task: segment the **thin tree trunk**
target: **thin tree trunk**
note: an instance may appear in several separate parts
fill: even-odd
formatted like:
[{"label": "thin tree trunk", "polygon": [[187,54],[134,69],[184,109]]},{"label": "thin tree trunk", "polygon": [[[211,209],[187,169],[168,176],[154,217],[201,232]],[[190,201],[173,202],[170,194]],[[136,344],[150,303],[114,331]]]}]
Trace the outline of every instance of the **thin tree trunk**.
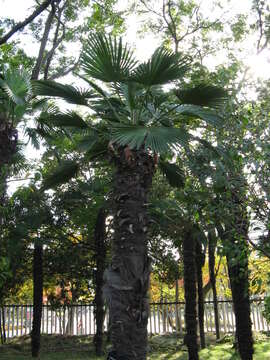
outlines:
[{"label": "thin tree trunk", "polygon": [[94,236],[95,246],[95,259],[96,263],[95,284],[95,297],[94,301],[95,307],[96,333],[94,337],[94,342],[96,354],[98,356],[102,356],[103,352],[103,327],[105,315],[103,294],[102,293],[102,289],[104,284],[103,279],[105,269],[106,261],[106,245],[105,241],[106,235],[106,230],[105,226],[106,216],[105,209],[101,208],[98,213],[98,214],[95,226],[95,232]]},{"label": "thin tree trunk", "polygon": [[217,295],[216,284],[215,263],[215,252],[217,241],[217,240],[214,234],[211,234],[211,232],[209,232],[208,239],[209,243],[208,247],[209,265],[209,273],[212,290],[213,294],[214,310],[215,323],[216,335],[216,340],[220,339],[220,328],[219,321],[218,304]]},{"label": "thin tree trunk", "polygon": [[44,54],[48,39],[49,39],[49,35],[53,22],[56,11],[56,10],[54,2],[51,2],[51,9],[49,13],[46,21],[43,35],[41,41],[40,45],[39,52],[35,65],[33,69],[31,78],[32,80],[36,80],[38,79],[43,61]]},{"label": "thin tree trunk", "polygon": [[179,295],[179,273],[177,270],[177,274],[175,284],[175,294],[176,310],[176,331],[179,331],[180,333],[180,322],[178,309]]},{"label": "thin tree trunk", "polygon": [[204,321],[204,306],[203,285],[203,279],[202,268],[204,265],[205,261],[205,257],[202,250],[202,245],[197,239],[196,248],[196,260],[197,276],[197,280],[198,302],[198,316],[199,322],[200,340],[200,344],[202,349],[206,348],[205,342]]},{"label": "thin tree trunk", "polygon": [[4,325],[2,319],[2,312],[0,312],[0,332],[1,340],[1,344],[4,344],[5,342],[4,329]]},{"label": "thin tree trunk", "polygon": [[184,235],[183,246],[184,277],[185,303],[185,320],[186,328],[185,343],[188,348],[189,360],[199,360],[198,352],[197,333],[197,319],[196,296],[196,273],[195,250],[196,242],[192,235],[191,231],[188,230]]},{"label": "thin tree trunk", "polygon": [[43,247],[41,244],[35,243],[34,251],[33,266],[33,283],[34,287],[33,292],[33,324],[31,336],[32,344],[31,342],[32,348],[32,357],[39,357],[40,345],[41,322],[42,314],[42,309],[43,287]]},{"label": "thin tree trunk", "polygon": [[3,345],[4,344],[4,340],[2,330],[2,322],[0,317],[0,330],[1,344]]},{"label": "thin tree trunk", "polygon": [[112,155],[116,166],[113,191],[114,232],[112,243],[112,260],[110,268],[105,271],[105,281],[104,294],[110,310],[111,328],[111,337],[113,350],[109,355],[108,359],[145,360],[147,353],[147,325],[149,313],[149,304],[148,295],[150,271],[151,266],[147,246],[147,228],[149,220],[147,214],[147,196],[151,186],[155,167],[153,158],[142,149],[132,151],[127,147],[118,147]]}]

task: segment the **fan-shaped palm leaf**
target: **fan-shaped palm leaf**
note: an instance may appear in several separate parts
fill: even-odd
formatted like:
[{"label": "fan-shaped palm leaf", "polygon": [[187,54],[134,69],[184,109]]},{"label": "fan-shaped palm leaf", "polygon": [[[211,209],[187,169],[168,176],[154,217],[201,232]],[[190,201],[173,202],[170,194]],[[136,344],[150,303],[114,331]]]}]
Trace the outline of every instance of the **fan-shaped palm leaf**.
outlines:
[{"label": "fan-shaped palm leaf", "polygon": [[189,62],[190,62],[188,58],[180,55],[179,54],[175,54],[164,48],[158,48],[147,62],[139,65],[132,73],[130,80],[140,83],[146,86],[157,85],[161,85],[169,82],[175,80],[182,78],[188,69]]},{"label": "fan-shaped palm leaf", "polygon": [[223,105],[228,98],[228,93],[223,89],[219,87],[206,84],[201,84],[194,87],[187,89],[179,89],[174,91],[175,94],[180,101],[184,104],[188,104],[204,106],[214,108],[218,108]]},{"label": "fan-shaped palm leaf", "polygon": [[42,113],[37,121],[41,124],[46,124],[51,127],[68,127],[83,128],[87,128],[88,126],[86,122],[75,112],[74,111],[70,111],[70,112],[54,114],[50,113]]},{"label": "fan-shaped palm leaf", "polygon": [[69,181],[72,178],[76,176],[79,170],[79,166],[76,162],[69,160],[65,161],[64,161],[48,175],[45,178],[42,185],[41,190],[41,191],[45,191],[47,189],[56,187],[56,186],[64,183]]},{"label": "fan-shaped palm leaf", "polygon": [[68,102],[73,104],[82,105],[88,105],[88,100],[96,97],[97,96],[93,91],[89,90],[84,90],[74,87],[70,85],[62,84],[57,82],[46,80],[33,81],[33,90],[35,95],[41,95],[53,97],[58,97],[64,99]]},{"label": "fan-shaped palm leaf", "polygon": [[107,37],[100,33],[96,34],[91,34],[84,47],[81,58],[81,65],[87,75],[105,82],[116,82],[125,80],[129,76],[130,72],[136,64],[136,61],[133,56],[133,53],[127,45],[123,45],[121,38],[117,39],[111,36]]},{"label": "fan-shaped palm leaf", "polygon": [[185,105],[180,105],[174,110],[179,114],[184,115],[192,117],[196,117],[201,119],[212,126],[216,127],[220,127],[223,123],[223,119],[215,110],[207,108],[204,108],[200,106],[196,105],[192,105],[184,104]]},{"label": "fan-shaped palm leaf", "polygon": [[185,182],[185,178],[183,170],[178,166],[176,164],[167,162],[163,160],[159,160],[159,167],[162,172],[166,177],[169,183],[172,187],[177,187],[179,188],[184,186]]},{"label": "fan-shaped palm leaf", "polygon": [[13,69],[9,69],[4,73],[4,77],[0,79],[0,86],[7,95],[15,104],[20,105],[24,105],[25,103],[30,97],[32,93],[31,88],[30,74],[29,74],[24,70]]},{"label": "fan-shaped palm leaf", "polygon": [[112,140],[120,145],[129,145],[130,148],[139,148],[142,146],[149,148],[153,151],[157,153],[162,153],[166,152],[172,148],[176,148],[180,146],[186,146],[188,143],[191,137],[185,129],[165,127],[166,126],[154,126],[150,127],[140,126],[134,126],[122,125],[112,127]]}]

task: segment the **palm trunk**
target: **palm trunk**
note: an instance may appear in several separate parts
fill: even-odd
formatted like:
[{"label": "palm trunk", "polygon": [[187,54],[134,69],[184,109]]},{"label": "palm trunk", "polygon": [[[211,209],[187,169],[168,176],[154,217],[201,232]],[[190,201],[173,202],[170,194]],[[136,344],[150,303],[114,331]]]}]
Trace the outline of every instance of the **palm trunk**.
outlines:
[{"label": "palm trunk", "polygon": [[119,147],[113,155],[116,168],[113,191],[114,233],[112,243],[112,259],[111,266],[105,272],[105,281],[104,294],[109,307],[111,324],[111,338],[113,349],[108,359],[145,360],[147,353],[147,326],[149,311],[148,293],[150,272],[150,260],[148,256],[147,241],[147,227],[148,223],[147,208],[147,198],[152,182],[155,167],[153,158],[142,149],[132,151],[128,148]]},{"label": "palm trunk", "polygon": [[40,345],[41,320],[42,314],[42,308],[43,286],[43,248],[41,244],[36,243],[34,248],[33,271],[33,281],[34,285],[33,302],[33,324],[31,336],[32,344],[31,342],[32,350],[32,357],[39,357]]},{"label": "palm trunk", "polygon": [[197,276],[197,280],[198,302],[198,316],[199,322],[200,340],[200,344],[202,349],[206,348],[205,342],[204,321],[204,306],[203,285],[203,279],[202,268],[204,265],[205,261],[205,257],[202,251],[202,247],[201,243],[197,240],[196,247],[196,260]]},{"label": "palm trunk", "polygon": [[94,236],[95,246],[95,259],[96,263],[95,284],[95,300],[94,298],[95,308],[96,332],[94,338],[94,342],[96,354],[98,356],[102,356],[103,350],[102,351],[103,339],[103,326],[105,315],[103,293],[102,295],[103,281],[103,277],[105,269],[106,259],[106,245],[105,241],[106,233],[105,225],[106,216],[105,212],[103,208],[101,208],[98,213],[98,214],[95,226],[95,232]]},{"label": "palm trunk", "polygon": [[191,231],[187,231],[184,235],[183,246],[184,277],[185,303],[185,320],[186,328],[185,343],[188,348],[189,360],[199,360],[198,352],[197,333],[197,320],[196,297],[196,273],[195,250],[196,242],[192,235]]},{"label": "palm trunk", "polygon": [[209,232],[208,240],[209,242],[208,250],[209,260],[209,273],[212,290],[213,294],[214,310],[215,323],[216,335],[216,340],[220,339],[220,330],[219,321],[218,304],[216,286],[215,262],[215,252],[217,241],[216,236],[210,233],[212,232]]},{"label": "palm trunk", "polygon": [[243,219],[237,218],[233,228],[226,227],[225,232],[220,225],[216,225],[220,236],[226,246],[226,256],[229,276],[236,322],[236,335],[237,345],[241,359],[244,360],[253,360],[253,341],[251,317],[249,294],[248,262],[248,246],[246,240],[248,233],[248,226],[245,215],[241,218]]},{"label": "palm trunk", "polygon": [[[231,247],[226,256],[231,287],[233,303],[236,321],[236,336],[238,349],[242,360],[253,360],[253,346],[252,327],[250,309],[250,305],[248,285],[249,284],[248,277],[248,264],[247,245],[242,242],[244,241],[239,241]],[[241,253],[241,260],[235,261],[235,259],[239,258],[239,253]]]}]

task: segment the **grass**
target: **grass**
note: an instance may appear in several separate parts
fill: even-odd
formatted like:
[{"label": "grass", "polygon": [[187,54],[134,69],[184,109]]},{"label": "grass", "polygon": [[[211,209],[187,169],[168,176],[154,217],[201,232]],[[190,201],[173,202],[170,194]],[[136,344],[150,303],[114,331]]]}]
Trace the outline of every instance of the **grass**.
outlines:
[{"label": "grass", "polygon": [[[94,354],[94,350],[92,344],[92,338],[86,336],[74,337],[52,336],[45,335],[42,339],[42,350],[40,360],[81,360],[85,359],[98,360],[104,360],[105,357],[97,358]],[[188,360],[187,349],[181,346],[183,340],[175,335],[165,335],[163,336],[153,336],[150,340],[150,347],[149,360]],[[30,339],[28,335],[20,338],[14,338],[7,344],[3,346],[0,345],[0,360],[24,360],[31,359],[30,352]],[[223,344],[213,344],[200,352],[200,360],[235,360],[239,359],[232,347],[231,337],[225,337]],[[265,360],[270,359],[270,338],[266,336],[260,335],[256,339],[254,360]],[[208,338],[208,343],[213,343],[213,339]]]}]

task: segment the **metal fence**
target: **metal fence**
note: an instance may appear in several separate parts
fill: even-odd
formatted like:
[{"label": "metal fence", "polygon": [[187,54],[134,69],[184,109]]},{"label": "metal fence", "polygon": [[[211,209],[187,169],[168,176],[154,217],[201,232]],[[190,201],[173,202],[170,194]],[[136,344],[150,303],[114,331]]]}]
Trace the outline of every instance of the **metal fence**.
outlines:
[{"label": "metal fence", "polygon": [[[94,316],[94,308],[93,304],[79,304],[56,309],[48,305],[43,305],[41,332],[45,334],[91,335],[95,334],[96,328]],[[166,302],[151,304],[149,321],[148,322],[148,332],[152,334],[160,334],[176,332],[182,333],[185,327],[184,316],[184,310],[185,304],[181,302],[175,303]],[[1,322],[5,324],[5,330],[7,338],[29,334],[31,331],[33,316],[33,305],[7,305],[2,308],[1,315]],[[225,334],[235,332],[235,318],[234,316],[232,302],[228,300],[219,300],[218,305],[220,325],[220,331]],[[263,316],[264,305],[263,304],[263,299],[251,299],[251,317],[254,331],[269,331],[270,328]],[[205,302],[205,313],[204,315],[206,332],[215,332],[214,311],[213,301],[209,300]],[[108,330],[109,321],[108,314],[106,314],[104,325],[104,330]]]}]

